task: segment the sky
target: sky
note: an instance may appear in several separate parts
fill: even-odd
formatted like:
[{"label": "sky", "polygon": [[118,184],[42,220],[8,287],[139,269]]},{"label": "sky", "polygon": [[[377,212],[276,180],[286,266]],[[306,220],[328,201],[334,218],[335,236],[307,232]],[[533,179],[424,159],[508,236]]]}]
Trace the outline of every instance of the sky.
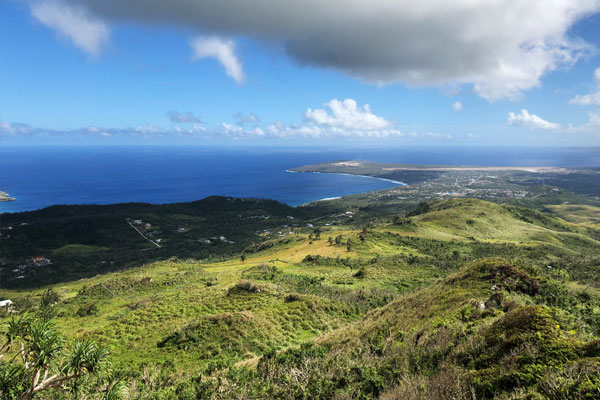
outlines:
[{"label": "sky", "polygon": [[417,2],[390,0],[285,0],[221,1],[183,0],[0,0],[0,143],[6,145],[230,144],[300,146],[506,145],[511,146],[600,146],[600,0],[421,0]]}]

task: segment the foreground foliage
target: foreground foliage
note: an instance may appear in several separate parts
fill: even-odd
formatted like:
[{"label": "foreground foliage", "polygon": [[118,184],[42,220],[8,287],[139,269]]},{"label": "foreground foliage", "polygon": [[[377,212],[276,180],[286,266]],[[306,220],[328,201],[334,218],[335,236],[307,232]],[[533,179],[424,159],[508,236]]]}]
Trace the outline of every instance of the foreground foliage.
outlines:
[{"label": "foreground foliage", "polygon": [[115,381],[110,374],[110,367],[107,350],[97,346],[92,340],[78,340],[69,347],[52,322],[35,319],[27,314],[11,317],[4,332],[4,342],[0,348],[0,391],[2,398],[24,400],[31,399],[43,392],[60,391],[80,398],[119,399],[123,388],[121,382]]}]

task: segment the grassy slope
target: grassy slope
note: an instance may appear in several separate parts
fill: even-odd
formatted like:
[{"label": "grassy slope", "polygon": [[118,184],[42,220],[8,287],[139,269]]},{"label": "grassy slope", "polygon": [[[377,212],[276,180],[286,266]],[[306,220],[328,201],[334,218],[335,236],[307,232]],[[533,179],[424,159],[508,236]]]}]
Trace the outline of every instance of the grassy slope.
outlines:
[{"label": "grassy slope", "polygon": [[566,204],[562,204],[560,205],[555,205],[549,206],[550,209],[562,218],[568,221],[597,229],[600,229],[600,208],[588,205]]},{"label": "grassy slope", "polygon": [[[319,364],[337,357],[349,364],[373,369],[374,377],[382,381],[379,389],[361,387],[348,375],[339,393],[361,390],[367,396],[383,393],[383,389],[402,384],[403,375],[428,383],[433,372],[440,373],[438,364],[417,370],[405,370],[415,356],[413,343],[429,343],[442,349],[440,331],[464,338],[451,346],[467,345],[468,337],[482,337],[484,328],[501,319],[504,311],[494,311],[486,318],[470,319],[474,302],[486,300],[495,281],[486,277],[496,264],[475,264],[439,282],[462,266],[481,257],[503,256],[545,275],[561,272],[579,280],[570,286],[572,292],[580,292],[588,285],[597,285],[597,275],[588,272],[599,260],[559,265],[568,255],[599,252],[600,243],[589,237],[587,227],[540,214],[477,200],[462,199],[433,204],[430,211],[401,223],[377,222],[367,232],[341,227],[323,227],[322,238],[311,243],[304,236],[286,240],[276,240],[265,250],[248,254],[245,263],[236,258],[220,262],[198,262],[173,259],[155,262],[142,267],[52,286],[62,299],[53,309],[59,326],[67,336],[92,336],[110,347],[117,368],[137,379],[144,366],[162,365],[176,381],[234,364],[255,365],[260,355],[271,354],[259,363],[258,373],[272,360],[272,351],[292,348],[314,337],[327,351],[327,356],[314,358],[315,369],[332,382],[347,372]],[[0,296],[22,302],[34,296],[34,304],[45,288],[31,290],[0,290]],[[537,302],[529,292],[510,289],[508,295],[517,305]],[[355,243],[349,253],[345,246],[329,246],[326,238],[338,235]],[[399,369],[395,372],[376,371],[379,365],[389,362]],[[535,310],[547,323],[546,309]],[[154,388],[165,396],[174,389]],[[465,371],[458,371],[456,378],[465,379]],[[553,270],[543,270],[549,262],[556,266]],[[77,246],[75,250],[86,253],[89,248]],[[488,394],[483,384],[475,389]],[[357,357],[366,359],[366,364],[359,364]]]},{"label": "grassy slope", "polygon": [[[600,366],[599,342],[587,333],[582,323],[568,318],[563,309],[546,305],[542,287],[546,282],[500,259],[485,259],[468,265],[443,280],[412,294],[404,296],[373,312],[360,321],[325,335],[317,341],[317,347],[307,347],[301,352],[293,350],[261,360],[249,386],[241,389],[226,385],[223,398],[238,396],[251,398],[265,396],[290,399],[307,390],[310,398],[369,398],[379,396],[384,399],[451,398],[597,398]],[[295,374],[300,377],[296,382],[285,382],[285,377]]]}]

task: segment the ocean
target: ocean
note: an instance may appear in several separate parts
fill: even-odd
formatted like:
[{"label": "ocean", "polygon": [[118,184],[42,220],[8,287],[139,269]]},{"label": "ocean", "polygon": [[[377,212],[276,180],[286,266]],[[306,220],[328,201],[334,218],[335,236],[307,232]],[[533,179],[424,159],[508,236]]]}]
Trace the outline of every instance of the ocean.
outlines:
[{"label": "ocean", "polygon": [[112,147],[16,147],[2,146],[0,150],[0,189],[15,197],[16,201],[0,202],[0,212],[30,211],[57,204],[105,204],[127,202],[171,203],[197,200],[212,195],[267,198],[274,199],[294,206],[316,200],[394,187],[397,183],[372,178],[333,174],[291,173],[288,169],[307,164],[339,160],[360,160],[417,164],[512,166],[600,167],[600,149],[584,149],[469,147],[413,147],[390,149],[337,149],[283,148],[181,147],[135,146]]}]

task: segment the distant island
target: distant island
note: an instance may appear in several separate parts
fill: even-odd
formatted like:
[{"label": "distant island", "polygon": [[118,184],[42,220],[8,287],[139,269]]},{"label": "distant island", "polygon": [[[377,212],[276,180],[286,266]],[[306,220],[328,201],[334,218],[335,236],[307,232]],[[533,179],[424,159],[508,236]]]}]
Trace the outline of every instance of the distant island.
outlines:
[{"label": "distant island", "polygon": [[7,193],[3,191],[0,191],[0,202],[12,201],[17,200],[13,197],[12,197]]}]

